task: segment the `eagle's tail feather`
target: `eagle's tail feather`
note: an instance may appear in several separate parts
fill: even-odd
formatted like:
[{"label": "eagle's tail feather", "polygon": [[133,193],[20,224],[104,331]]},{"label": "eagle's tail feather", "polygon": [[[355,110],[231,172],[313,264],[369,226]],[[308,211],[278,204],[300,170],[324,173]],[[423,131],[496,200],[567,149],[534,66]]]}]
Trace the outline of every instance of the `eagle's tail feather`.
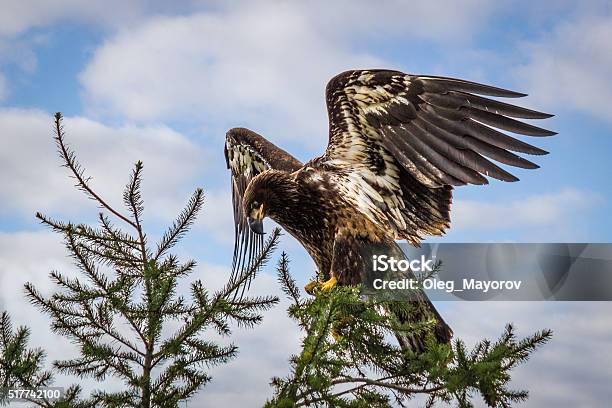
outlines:
[{"label": "eagle's tail feather", "polygon": [[453,332],[449,325],[445,322],[429,299],[426,298],[421,300],[410,302],[411,308],[402,308],[395,304],[391,303],[386,306],[386,311],[394,315],[400,324],[409,322],[413,323],[424,322],[431,319],[435,319],[435,324],[431,330],[416,331],[415,334],[397,331],[396,337],[401,347],[418,354],[425,351],[426,340],[427,336],[431,333],[439,344],[443,344],[450,343],[453,335]]}]

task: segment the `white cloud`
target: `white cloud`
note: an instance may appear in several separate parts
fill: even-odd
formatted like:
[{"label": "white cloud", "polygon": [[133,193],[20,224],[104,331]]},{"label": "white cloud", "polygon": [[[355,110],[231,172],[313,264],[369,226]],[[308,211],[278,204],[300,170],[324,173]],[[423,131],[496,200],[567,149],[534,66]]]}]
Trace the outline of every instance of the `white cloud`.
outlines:
[{"label": "white cloud", "polygon": [[[34,232],[0,233],[0,311],[8,311],[14,327],[25,325],[30,328],[31,333],[29,346],[37,348],[43,348],[47,353],[47,360],[48,368],[54,359],[65,359],[77,355],[77,347],[63,337],[51,333],[49,317],[42,313],[26,299],[23,285],[27,282],[31,283],[45,296],[50,295],[55,289],[49,278],[49,273],[53,270],[57,270],[70,277],[75,276],[76,270],[64,250],[60,237],[50,231]],[[64,387],[76,383],[75,379],[62,375],[56,375],[56,385]],[[77,382],[87,389],[92,389],[96,382],[88,378]],[[110,377],[105,384],[110,388],[119,386],[118,381]]]},{"label": "white cloud", "polygon": [[[211,368],[209,374],[213,377],[213,381],[199,392],[191,402],[196,406],[227,406],[231,407],[262,406],[271,395],[270,379],[274,376],[282,376],[287,375],[289,357],[299,351],[300,333],[298,326],[286,315],[287,302],[274,273],[274,262],[270,262],[255,279],[249,291],[249,296],[264,296],[275,295],[281,298],[281,303],[265,313],[263,323],[250,330],[235,328],[231,339],[221,338],[224,343],[230,341],[239,347],[238,357],[227,364]],[[204,263],[198,270],[197,278],[201,279],[207,287],[217,289],[226,283],[230,271],[228,267]]]},{"label": "white cloud", "polygon": [[406,41],[423,40],[442,41],[453,44],[469,41],[473,35],[485,28],[488,17],[500,9],[500,5],[485,0],[449,1],[432,2],[420,0],[408,2],[397,0],[387,1],[383,4],[364,0],[358,1],[343,0],[334,2],[320,1],[313,7],[304,8],[303,12],[309,14],[319,27],[334,30],[338,36],[356,36],[360,39],[390,38],[394,35],[403,35]]},{"label": "white cloud", "polygon": [[162,0],[134,0],[130,1],[116,0],[96,1],[62,0],[49,1],[45,0],[4,0],[1,5],[0,20],[0,64],[12,64],[27,74],[31,74],[37,69],[38,61],[36,53],[36,48],[41,45],[47,45],[52,36],[48,35],[59,25],[80,24],[86,26],[91,26],[98,30],[113,32],[123,26],[136,24],[151,15],[162,13],[178,14],[190,9],[190,4],[179,5],[175,2],[166,2]]},{"label": "white cloud", "polygon": [[487,229],[519,228],[557,225],[571,219],[572,215],[591,208],[599,199],[598,195],[590,192],[573,189],[565,189],[555,193],[530,195],[510,202],[497,203],[466,200],[456,200],[453,205],[452,214],[452,230]]},{"label": "white cloud", "polygon": [[410,3],[395,2],[384,9],[371,2],[310,3],[246,2],[231,2],[221,10],[201,12],[186,16],[154,18],[144,24],[122,30],[99,48],[80,77],[91,113],[112,115],[140,121],[174,119],[185,119],[225,127],[243,124],[251,125],[268,136],[297,140],[311,146],[324,146],[326,139],[326,114],[323,95],[326,82],[336,73],[352,68],[393,67],[390,63],[362,51],[373,32],[410,38],[457,41],[468,38],[482,26],[476,23],[496,9],[488,2],[474,0],[459,6],[454,2],[433,6],[426,2]]},{"label": "white cloud", "polygon": [[206,193],[205,201],[205,205],[202,212],[198,226],[205,228],[209,232],[209,236],[219,240],[224,243],[233,243],[233,227],[234,223],[233,214],[233,208],[230,190],[228,185],[225,190],[212,190]]},{"label": "white cloud", "polygon": [[[33,72],[38,64],[37,57],[34,51],[34,47],[49,40],[44,29],[58,22],[73,22],[91,24],[112,29],[128,22],[134,22],[145,13],[142,1],[127,2],[119,0],[111,0],[104,2],[85,2],[77,0],[60,0],[51,2],[43,0],[7,0],[2,2],[2,11],[0,15],[0,63],[7,64],[14,64],[27,73]],[[30,33],[35,28],[41,29],[40,32]]]},{"label": "white cloud", "polygon": [[[164,126],[151,126],[141,127],[131,126],[111,127],[80,117],[67,118],[64,123],[68,143],[76,150],[78,158],[92,178],[92,185],[102,196],[121,207],[122,188],[126,184],[133,164],[138,160],[144,161],[143,193],[148,204],[145,218],[166,220],[174,215],[191,193],[195,185],[194,176],[206,168],[205,161],[206,153],[180,134]],[[95,204],[86,200],[74,187],[67,170],[60,167],[61,163],[52,140],[52,116],[35,110],[0,110],[0,131],[3,136],[3,147],[0,153],[3,170],[0,174],[0,199],[3,203],[0,215],[25,216],[30,217],[39,210],[52,215],[71,213],[85,205],[95,215]]]},{"label": "white cloud", "polygon": [[[240,330],[236,332],[236,336],[232,340],[239,346],[239,353],[238,357],[226,365],[212,369],[210,373],[213,378],[212,383],[200,391],[193,401],[193,406],[217,406],[240,407],[263,406],[266,400],[272,396],[272,388],[270,384],[271,377],[282,377],[289,374],[289,359],[291,355],[299,352],[300,334],[298,326],[286,316],[285,309],[288,303],[284,302],[271,310],[265,313],[263,323],[252,330]],[[260,276],[260,281],[270,280],[270,286],[267,293],[279,294],[279,287],[271,275]]]},{"label": "white cloud", "polygon": [[247,120],[257,120],[258,125],[279,131],[277,117],[282,124],[292,123],[302,131],[297,135],[287,133],[284,137],[294,137],[316,132],[320,143],[325,137],[324,83],[335,73],[350,67],[376,65],[377,60],[371,57],[356,55],[328,41],[289,3],[276,3],[254,7],[246,4],[229,14],[196,14],[185,17],[157,18],[132,30],[124,30],[97,50],[90,64],[81,76],[87,99],[95,109],[136,120],[158,120],[188,117],[198,121],[237,125]]},{"label": "white cloud", "polygon": [[554,30],[537,41],[532,42],[524,46],[530,61],[517,69],[517,76],[533,96],[534,100],[548,106],[554,106],[560,109],[570,110],[575,109],[594,115],[607,120],[612,120],[612,106],[609,102],[609,98],[612,93],[612,82],[609,77],[612,70],[612,17],[608,12],[579,18],[558,24]]},{"label": "white cloud", "polygon": [[[603,406],[610,394],[609,385],[612,378],[608,368],[612,361],[612,337],[609,330],[612,320],[608,303],[604,302],[458,302],[452,303],[440,302],[442,313],[455,332],[456,337],[464,339],[470,346],[484,337],[495,339],[501,334],[504,324],[508,322],[514,323],[519,337],[526,336],[544,328],[553,329],[553,339],[533,355],[532,359],[514,371],[513,380],[513,388],[530,390],[530,397],[526,404],[531,407],[586,407]],[[484,403],[475,405],[484,408]]]}]

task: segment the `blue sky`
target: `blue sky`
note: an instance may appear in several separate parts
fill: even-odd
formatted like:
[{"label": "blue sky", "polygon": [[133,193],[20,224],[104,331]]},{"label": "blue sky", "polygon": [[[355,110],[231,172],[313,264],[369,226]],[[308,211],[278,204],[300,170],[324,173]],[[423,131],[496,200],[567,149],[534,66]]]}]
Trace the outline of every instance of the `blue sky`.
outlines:
[{"label": "blue sky", "polygon": [[[45,274],[54,267],[71,268],[57,239],[37,224],[33,216],[36,209],[61,218],[90,220],[98,211],[72,188],[55,155],[51,137],[51,113],[64,112],[68,137],[101,192],[117,203],[131,163],[144,159],[147,226],[152,237],[164,230],[197,185],[204,187],[208,200],[203,213],[180,253],[197,258],[202,266],[201,276],[220,286],[227,272],[233,234],[228,177],[222,153],[225,130],[244,125],[266,136],[304,161],[323,152],[327,137],[323,92],[327,79],[344,69],[380,67],[416,73],[456,76],[529,93],[522,105],[556,114],[544,126],[559,132],[559,136],[530,141],[551,153],[534,159],[542,169],[516,172],[521,181],[457,189],[453,210],[453,226],[443,241],[611,242],[612,106],[609,102],[612,92],[612,7],[608,1],[489,2],[481,0],[402,3],[398,1],[374,2],[253,2],[187,1],[168,3],[158,1],[57,2],[8,0],[0,16],[0,129],[2,140],[0,183],[0,304],[23,322],[39,322],[38,342],[52,341],[43,321],[20,297],[20,286],[28,279],[51,291]],[[507,320],[523,322],[526,330],[553,323],[570,337],[570,323],[562,323],[559,316],[579,316],[583,309],[594,316],[594,342],[609,335],[600,331],[596,312],[609,311],[608,305],[495,305],[496,324],[467,325],[462,317],[478,315],[479,305],[445,305],[440,305],[464,336],[475,338],[498,333]],[[265,400],[268,377],[278,375],[298,338],[290,333],[278,352],[264,361],[244,357],[239,366],[217,372],[219,380],[202,393],[203,400],[239,404],[232,390],[222,385],[224,377],[249,364],[265,367],[266,379],[243,375],[254,384],[253,398]],[[287,236],[281,246],[292,256],[295,274],[304,283],[314,268],[302,248]],[[241,335],[243,354],[268,347],[261,329]],[[269,320],[283,330],[294,330],[279,310]],[[592,388],[593,400],[565,400],[576,405],[591,403],[605,397],[603,388]],[[258,290],[276,293],[273,276],[264,274]],[[550,346],[560,354],[576,346],[562,339]],[[554,385],[577,386],[570,378],[557,376],[549,381]],[[537,369],[544,370],[554,363],[533,360]],[[552,401],[538,394],[534,403],[545,406]],[[546,312],[552,320],[532,318]],[[612,360],[609,344],[605,357]],[[521,378],[528,383],[528,371]]]}]

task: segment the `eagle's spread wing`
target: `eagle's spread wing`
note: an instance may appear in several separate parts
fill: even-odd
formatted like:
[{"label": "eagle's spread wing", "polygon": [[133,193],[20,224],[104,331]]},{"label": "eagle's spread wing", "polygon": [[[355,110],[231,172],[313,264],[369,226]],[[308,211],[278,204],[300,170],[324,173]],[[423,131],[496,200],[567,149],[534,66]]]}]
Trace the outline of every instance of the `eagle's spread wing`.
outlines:
[{"label": "eagle's spread wing", "polygon": [[316,161],[324,166],[335,169],[342,189],[353,201],[357,208],[375,222],[395,232],[396,238],[404,238],[416,243],[422,234],[439,234],[448,226],[452,186],[487,183],[486,175],[504,181],[518,181],[515,176],[493,163],[489,159],[512,166],[533,169],[539,166],[511,152],[541,155],[546,152],[499,131],[499,129],[530,136],[549,136],[556,133],[516,120],[512,118],[544,119],[553,116],[483,97],[478,95],[516,98],[525,94],[462,80],[440,77],[411,75],[396,71],[380,70],[348,71],[335,76],[327,85],[326,98],[330,124],[330,140],[326,153]]},{"label": "eagle's spread wing", "polygon": [[242,201],[244,193],[251,179],[260,173],[268,169],[273,169],[290,172],[297,170],[303,165],[287,152],[279,148],[258,134],[245,128],[235,128],[229,130],[226,135],[226,141],[224,150],[227,166],[231,171],[232,197],[235,226],[235,243],[232,270],[232,278],[244,267],[248,266],[253,256],[257,254],[263,243],[263,236],[253,233],[247,224],[247,216],[243,211]]}]

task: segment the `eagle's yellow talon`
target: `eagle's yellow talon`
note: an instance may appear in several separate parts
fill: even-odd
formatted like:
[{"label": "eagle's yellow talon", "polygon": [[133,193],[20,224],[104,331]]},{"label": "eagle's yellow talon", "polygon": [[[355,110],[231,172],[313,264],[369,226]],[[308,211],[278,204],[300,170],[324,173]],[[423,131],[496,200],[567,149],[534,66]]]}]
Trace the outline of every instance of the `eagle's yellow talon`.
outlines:
[{"label": "eagle's yellow talon", "polygon": [[307,293],[312,295],[313,294],[316,287],[320,285],[320,282],[316,280],[314,280],[305,285],[304,288]]},{"label": "eagle's yellow talon", "polygon": [[337,283],[337,279],[336,278],[332,276],[328,281],[324,282],[321,286],[321,291],[324,292],[330,292]]}]

